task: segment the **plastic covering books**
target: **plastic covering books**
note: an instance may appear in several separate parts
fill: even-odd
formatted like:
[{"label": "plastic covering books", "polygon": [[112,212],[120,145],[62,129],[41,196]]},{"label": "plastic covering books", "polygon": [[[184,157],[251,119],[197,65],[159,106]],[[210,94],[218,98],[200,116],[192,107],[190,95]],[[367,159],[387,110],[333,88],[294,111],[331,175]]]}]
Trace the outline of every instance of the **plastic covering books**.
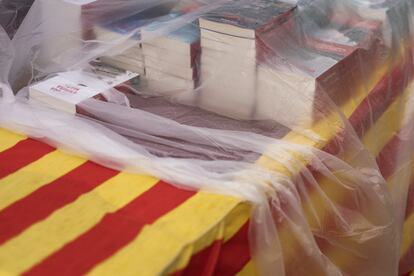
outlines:
[{"label": "plastic covering books", "polygon": [[[332,0],[226,0],[117,0],[74,1],[56,0],[36,0],[11,41],[3,30],[0,34],[0,126],[21,132],[115,169],[151,174],[185,189],[195,189],[242,198],[253,206],[250,220],[249,241],[257,273],[264,275],[402,275],[414,270],[414,207],[413,168],[414,148],[414,2],[410,0],[378,1]],[[66,101],[67,95],[51,101],[56,92],[74,94],[73,86],[83,96],[75,102]],[[95,74],[96,81],[86,82],[71,78],[74,74]],[[131,77],[118,82],[117,74]]]}]

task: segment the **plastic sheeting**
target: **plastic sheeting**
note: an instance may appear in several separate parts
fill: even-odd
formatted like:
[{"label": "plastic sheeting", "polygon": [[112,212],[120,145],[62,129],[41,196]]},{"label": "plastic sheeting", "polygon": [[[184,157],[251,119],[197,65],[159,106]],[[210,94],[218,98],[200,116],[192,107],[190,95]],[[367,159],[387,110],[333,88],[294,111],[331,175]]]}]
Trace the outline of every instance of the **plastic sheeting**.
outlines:
[{"label": "plastic sheeting", "polygon": [[[327,0],[304,1],[246,0],[231,1],[121,0],[75,1],[37,0],[11,42],[4,33],[0,38],[2,97],[0,103],[0,125],[48,142],[61,148],[84,155],[108,167],[152,174],[186,189],[198,189],[240,197],[254,204],[250,230],[250,244],[259,272],[264,275],[394,275],[407,272],[414,267],[410,225],[412,193],[408,196],[411,180],[413,152],[413,84],[414,3],[408,0],[385,1]],[[91,98],[78,104],[75,116],[29,100],[29,86],[65,72],[83,69],[96,59],[114,66],[141,73],[139,86],[122,85],[110,91],[128,97],[128,106]]]},{"label": "plastic sheeting", "polygon": [[29,10],[34,0],[2,0],[0,3],[0,26],[3,27],[10,37],[12,37],[19,27],[24,18]]}]

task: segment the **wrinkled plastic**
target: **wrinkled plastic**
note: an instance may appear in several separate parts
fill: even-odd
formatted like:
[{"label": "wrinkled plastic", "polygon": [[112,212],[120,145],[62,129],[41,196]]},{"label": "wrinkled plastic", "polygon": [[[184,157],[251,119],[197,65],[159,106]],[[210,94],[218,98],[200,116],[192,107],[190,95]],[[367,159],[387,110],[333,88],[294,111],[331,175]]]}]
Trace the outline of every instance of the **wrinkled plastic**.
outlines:
[{"label": "wrinkled plastic", "polygon": [[0,3],[0,24],[10,37],[13,37],[30,8],[34,0],[2,0]]},{"label": "wrinkled plastic", "polygon": [[[187,189],[198,189],[240,197],[254,204],[250,232],[250,246],[259,272],[264,275],[395,275],[413,270],[413,247],[408,240],[414,230],[405,224],[413,214],[413,193],[408,193],[412,182],[414,89],[413,83],[414,5],[410,0],[376,1],[337,0],[287,1],[283,5],[284,16],[274,21],[272,28],[254,35],[242,33],[237,37],[207,30],[201,31],[201,42],[190,70],[173,71],[165,61],[180,54],[151,48],[164,38],[186,28],[197,31],[202,18],[216,17],[247,5],[253,1],[121,0],[115,5],[109,0],[100,1],[80,7],[67,1],[37,0],[11,42],[2,33],[0,54],[2,93],[0,104],[0,125],[29,135],[113,168],[148,173]],[[142,86],[134,88],[127,85],[116,89],[128,98],[129,106],[92,99],[80,103],[75,117],[29,100],[29,87],[58,73],[83,68],[94,59],[109,60],[129,53],[140,43],[152,50],[155,55],[145,61],[146,70],[142,76]],[[142,25],[130,28],[121,35],[107,30],[132,16],[146,20]],[[155,28],[148,28],[152,22],[173,13],[174,17]],[[155,62],[157,68],[151,77],[148,68]],[[176,81],[184,75],[190,75],[186,81]]]}]

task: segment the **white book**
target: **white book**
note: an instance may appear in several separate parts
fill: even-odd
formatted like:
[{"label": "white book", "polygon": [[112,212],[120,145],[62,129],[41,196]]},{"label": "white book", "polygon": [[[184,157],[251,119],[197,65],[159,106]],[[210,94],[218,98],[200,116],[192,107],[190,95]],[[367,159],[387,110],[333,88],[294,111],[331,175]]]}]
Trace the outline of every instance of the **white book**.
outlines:
[{"label": "white book", "polygon": [[140,60],[128,57],[129,56],[120,55],[118,56],[112,56],[114,57],[109,56],[105,56],[100,58],[100,60],[107,63],[112,62],[119,62],[131,65],[132,66],[137,66],[141,68],[144,68],[144,59]]},{"label": "white book", "polygon": [[[382,3],[374,4],[376,3],[370,3],[366,1],[362,2],[357,0],[352,0],[346,3],[351,5],[352,9],[356,11],[358,15],[365,19],[376,20],[382,22],[382,34],[384,39],[387,46],[391,47],[392,42],[393,38],[393,32],[394,26],[404,26],[410,23],[406,21],[406,19],[412,11],[410,8],[414,10],[414,5],[407,3],[411,2],[406,0],[392,1],[382,1]],[[409,32],[400,34],[399,35],[404,35],[410,33]],[[402,32],[399,29],[398,32]],[[397,38],[401,40],[401,37]]]},{"label": "white book", "polygon": [[193,80],[197,78],[196,74],[196,70],[195,68],[187,67],[183,67],[156,59],[150,58],[146,58],[145,62],[145,66],[147,70],[151,71],[151,69],[152,69],[168,74],[188,80]]},{"label": "white book", "polygon": [[40,22],[42,22],[41,27],[42,36],[41,53],[40,59],[44,63],[49,63],[70,49],[80,49],[82,45],[82,30],[84,26],[82,26],[82,9],[88,5],[93,4],[99,0],[81,0],[77,1],[61,0],[39,0],[40,12],[41,18]]},{"label": "white book", "polygon": [[137,64],[126,63],[121,61],[106,57],[101,57],[100,60],[104,63],[114,67],[129,71],[142,75],[144,75],[145,71],[145,68],[144,63],[135,63]]},{"label": "white book", "polygon": [[156,58],[160,60],[163,60],[172,64],[176,64],[177,66],[188,67],[193,67],[193,66],[197,61],[197,57],[198,53],[194,56],[193,57],[187,54],[175,53],[176,52],[167,51],[164,49],[148,44],[143,44],[143,51],[144,57],[145,59],[150,58]]},{"label": "white book", "polygon": [[258,33],[264,32],[279,26],[285,19],[291,15],[297,4],[279,1],[259,0],[244,0],[242,1],[228,1],[219,7],[202,16],[199,20],[200,28],[240,37],[255,39]]},{"label": "white book", "polygon": [[198,24],[196,22],[190,23],[170,32],[165,33],[165,28],[171,24],[174,24],[174,20],[183,15],[180,13],[173,12],[169,14],[156,19],[156,20],[143,28],[141,33],[141,37],[144,44],[149,44],[163,49],[170,50],[176,53],[181,53],[186,55],[193,56],[195,51],[199,50],[200,42],[200,32]]},{"label": "white book", "polygon": [[234,62],[227,61],[208,64],[202,55],[201,68],[201,82],[199,94],[197,100],[199,107],[215,113],[237,119],[251,119],[254,114],[254,110],[256,101],[256,63],[242,64],[233,59]]},{"label": "white book", "polygon": [[175,92],[182,91],[194,90],[196,87],[196,82],[193,80],[188,80],[170,75],[151,68],[146,69],[146,82],[147,86],[150,90],[156,94],[163,95],[170,95]]},{"label": "white book", "polygon": [[72,114],[76,114],[76,106],[83,101],[93,97],[101,93],[99,91],[80,85],[75,82],[70,81],[60,76],[55,77],[51,78],[34,85],[29,88],[29,93],[30,99],[48,106],[55,109],[67,112]]},{"label": "white book", "polygon": [[119,85],[135,78],[139,77],[139,74],[132,72],[128,71],[122,72],[118,72],[110,76],[107,75],[94,73],[90,68],[87,68],[83,70],[78,70],[63,72],[59,73],[58,75],[68,80],[83,86],[102,92],[111,88],[115,87]]},{"label": "white book", "polygon": [[142,60],[143,58],[143,52],[142,45],[141,43],[134,47],[130,48],[124,51],[123,54],[123,55],[128,56],[132,58],[138,59]]},{"label": "white book", "polygon": [[254,118],[260,120],[274,120],[287,125],[295,125],[302,124],[307,125],[313,120],[314,100],[316,88],[316,78],[310,76],[293,68],[277,69],[266,65],[262,65],[257,68],[257,99],[255,110]]},{"label": "white book", "polygon": [[206,29],[202,29],[200,30],[201,34],[201,40],[207,39],[216,42],[218,42],[227,46],[250,50],[256,48],[256,41],[255,39],[239,37],[220,33],[216,32]]},{"label": "white book", "polygon": [[30,99],[36,101],[55,109],[61,110],[72,114],[76,114],[76,106],[83,101],[104,93],[112,88],[135,78],[139,76],[131,72],[123,72],[113,76],[109,76],[93,73],[95,72],[87,70],[82,70],[63,72],[54,77],[47,79],[29,87],[29,95]]},{"label": "white book", "polygon": [[222,64],[226,64],[230,63],[234,65],[235,69],[239,66],[240,69],[246,66],[252,67],[256,66],[257,61],[255,56],[251,57],[242,54],[238,52],[228,53],[220,51],[213,50],[209,48],[202,48],[201,62],[201,66],[208,66],[209,69],[214,70]]},{"label": "white book", "polygon": [[223,43],[222,42],[203,38],[201,41],[201,47],[203,52],[205,50],[203,49],[208,49],[216,51],[220,53],[227,54],[242,56],[251,58],[255,58],[256,56],[256,48],[246,49]]}]

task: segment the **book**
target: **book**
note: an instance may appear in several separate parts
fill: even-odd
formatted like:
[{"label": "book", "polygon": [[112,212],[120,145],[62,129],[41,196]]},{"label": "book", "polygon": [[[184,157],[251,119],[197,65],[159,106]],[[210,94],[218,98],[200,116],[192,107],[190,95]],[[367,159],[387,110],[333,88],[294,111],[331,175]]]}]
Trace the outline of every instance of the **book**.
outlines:
[{"label": "book", "polygon": [[139,56],[122,54],[121,55],[111,56],[105,56],[100,58],[101,60],[105,59],[110,60],[114,60],[129,64],[143,67],[144,63],[144,58],[143,56]]},{"label": "book", "polygon": [[168,13],[178,2],[178,0],[168,0],[159,2],[155,1],[142,1],[132,4],[119,4],[119,1],[113,0],[39,0],[38,6],[42,24],[42,34],[41,53],[39,56],[40,63],[45,64],[52,63],[68,50],[75,54],[75,49],[81,50],[84,45],[84,42],[97,39],[96,29],[120,20],[122,23],[124,18],[137,14],[142,19],[148,19]]},{"label": "book", "polygon": [[151,71],[153,69],[162,72],[167,73],[173,76],[179,77],[188,80],[193,80],[197,78],[197,71],[195,67],[186,67],[180,66],[160,60],[151,58],[146,58],[145,62],[145,66],[147,71]]},{"label": "book", "polygon": [[97,96],[100,92],[96,90],[83,86],[59,76],[51,78],[34,85],[29,88],[29,93],[30,99],[35,101],[46,105],[55,109],[74,114],[76,113],[76,105],[87,99]]},{"label": "book", "polygon": [[103,56],[99,58],[100,61],[114,67],[133,72],[143,75],[145,71],[145,69],[144,58],[142,54],[128,54],[125,52],[122,54],[110,56]]},{"label": "book", "polygon": [[226,46],[237,45],[237,48],[244,50],[249,51],[256,48],[256,41],[252,39],[248,39],[235,36],[231,35],[228,35],[205,29],[201,29],[201,33],[202,41],[205,43],[204,41],[210,41],[215,43],[218,45],[222,44],[222,47],[225,48]]},{"label": "book", "polygon": [[110,58],[112,57],[100,57],[99,60],[104,63],[110,66],[124,70],[133,72],[141,75],[141,76],[145,74],[145,67],[143,63],[134,63],[136,64],[128,63],[115,59]]},{"label": "book", "polygon": [[189,90],[194,90],[198,83],[194,80],[189,80],[174,76],[152,68],[147,68],[146,73],[146,82],[147,88],[151,90],[151,92],[155,92],[155,94],[163,95],[164,94],[168,95],[173,92]]},{"label": "book", "polygon": [[[270,60],[266,63],[261,63],[257,70],[257,104],[254,119],[284,119],[283,115],[293,109],[298,111],[295,116],[303,123],[308,124],[320,119],[335,106],[341,106],[347,101],[356,96],[360,97],[362,95],[355,95],[364,84],[370,72],[376,71],[371,68],[365,70],[361,62],[359,49],[347,52],[343,55],[333,54],[331,48],[325,54],[320,47],[317,51],[312,48],[297,48],[281,50],[291,66],[286,68],[279,68],[278,63]],[[363,49],[369,51],[373,49]]]},{"label": "book", "polygon": [[261,39],[262,34],[273,33],[291,18],[296,6],[281,1],[267,0],[257,0],[251,1],[238,0],[225,3],[203,16],[199,20],[201,39],[201,49],[202,53],[200,65],[201,79],[201,85],[194,102],[203,109],[236,119],[248,120],[253,119],[257,102],[257,66],[260,61],[259,57],[263,47]]},{"label": "book", "polygon": [[110,39],[122,38],[128,35],[132,35],[130,39],[141,40],[141,29],[152,21],[154,19],[149,19],[141,16],[141,14],[136,14],[114,22],[107,23],[102,25],[97,25],[95,31],[97,38],[104,37]]},{"label": "book", "polygon": [[95,98],[105,100],[116,99],[120,104],[128,101],[119,100],[119,97],[113,97],[109,91],[113,88],[126,83],[134,85],[138,80],[138,75],[130,72],[117,70],[116,68],[109,68],[102,65],[96,65],[84,69],[59,73],[58,75],[40,82],[29,87],[29,96],[31,100],[38,102],[52,108],[74,114],[77,112],[77,106],[84,101],[91,98]]},{"label": "book", "polygon": [[[411,10],[409,2],[404,0],[400,1],[392,1],[384,0],[386,1],[373,2],[356,0],[352,0],[346,3],[362,18],[382,22],[382,27],[381,34],[387,46],[391,47],[393,42],[399,44],[402,38],[406,40],[411,39],[409,28],[410,23],[409,14]],[[395,32],[399,33],[397,37],[393,36]],[[345,21],[345,18],[339,18],[339,20]]]},{"label": "book", "polygon": [[213,67],[220,68],[221,64],[227,64],[231,63],[237,72],[237,68],[241,69],[247,66],[251,67],[255,67],[257,63],[254,55],[249,55],[243,51],[239,51],[235,50],[231,52],[219,51],[214,49],[208,48],[202,48],[201,63],[205,69],[212,70],[214,71],[216,69]]},{"label": "book", "polygon": [[146,60],[149,59],[157,59],[162,60],[169,63],[184,67],[192,67],[199,62],[199,52],[194,51],[190,53],[191,56],[185,54],[177,53],[171,54],[171,51],[166,51],[165,49],[150,45],[151,44],[145,44],[145,47],[143,47],[143,54]]},{"label": "book", "polygon": [[157,47],[161,49],[169,50],[174,52],[193,56],[195,52],[199,50],[200,46],[200,32],[197,22],[190,23],[170,32],[167,30],[163,30],[175,19],[179,18],[183,14],[175,12],[159,18],[143,28],[142,33],[143,47],[145,48],[147,44]]},{"label": "book", "polygon": [[[156,94],[170,94],[169,91],[188,90],[193,90],[198,82],[198,73],[197,66],[200,50],[200,33],[199,28],[196,22],[186,24],[175,29],[174,20],[182,16],[184,12],[171,12],[171,13],[157,19],[143,28],[142,32],[143,48],[143,54],[145,62],[145,67],[147,88]],[[173,30],[170,29],[172,25]]]},{"label": "book", "polygon": [[97,0],[74,1],[56,0],[39,0],[37,4],[40,11],[40,15],[42,18],[38,21],[42,23],[42,40],[41,47],[40,62],[44,64],[51,63],[60,55],[69,49],[76,49],[82,47],[83,32],[85,27],[83,24],[83,10],[90,5],[91,5],[99,1]]},{"label": "book", "polygon": [[200,28],[234,36],[245,38],[253,39],[257,38],[257,34],[270,30],[279,25],[291,15],[295,9],[297,5],[275,0],[234,0],[226,3],[214,10],[201,17],[199,20]]},{"label": "book", "polygon": [[199,92],[197,90],[195,102],[200,108],[225,116],[236,119],[242,119],[244,120],[252,118],[256,101],[255,95],[256,87],[256,59],[244,57],[243,54],[231,54],[224,52],[215,51],[207,48],[202,48],[201,65],[201,82]]},{"label": "book", "polygon": [[[298,124],[298,121],[307,126],[313,119],[313,111],[314,105],[313,100],[315,96],[316,78],[298,70],[293,68],[276,68],[270,64],[261,64],[257,70],[257,79],[256,104],[253,117],[258,120],[274,120],[284,124],[293,126]],[[294,115],[290,112],[294,109]]]}]

